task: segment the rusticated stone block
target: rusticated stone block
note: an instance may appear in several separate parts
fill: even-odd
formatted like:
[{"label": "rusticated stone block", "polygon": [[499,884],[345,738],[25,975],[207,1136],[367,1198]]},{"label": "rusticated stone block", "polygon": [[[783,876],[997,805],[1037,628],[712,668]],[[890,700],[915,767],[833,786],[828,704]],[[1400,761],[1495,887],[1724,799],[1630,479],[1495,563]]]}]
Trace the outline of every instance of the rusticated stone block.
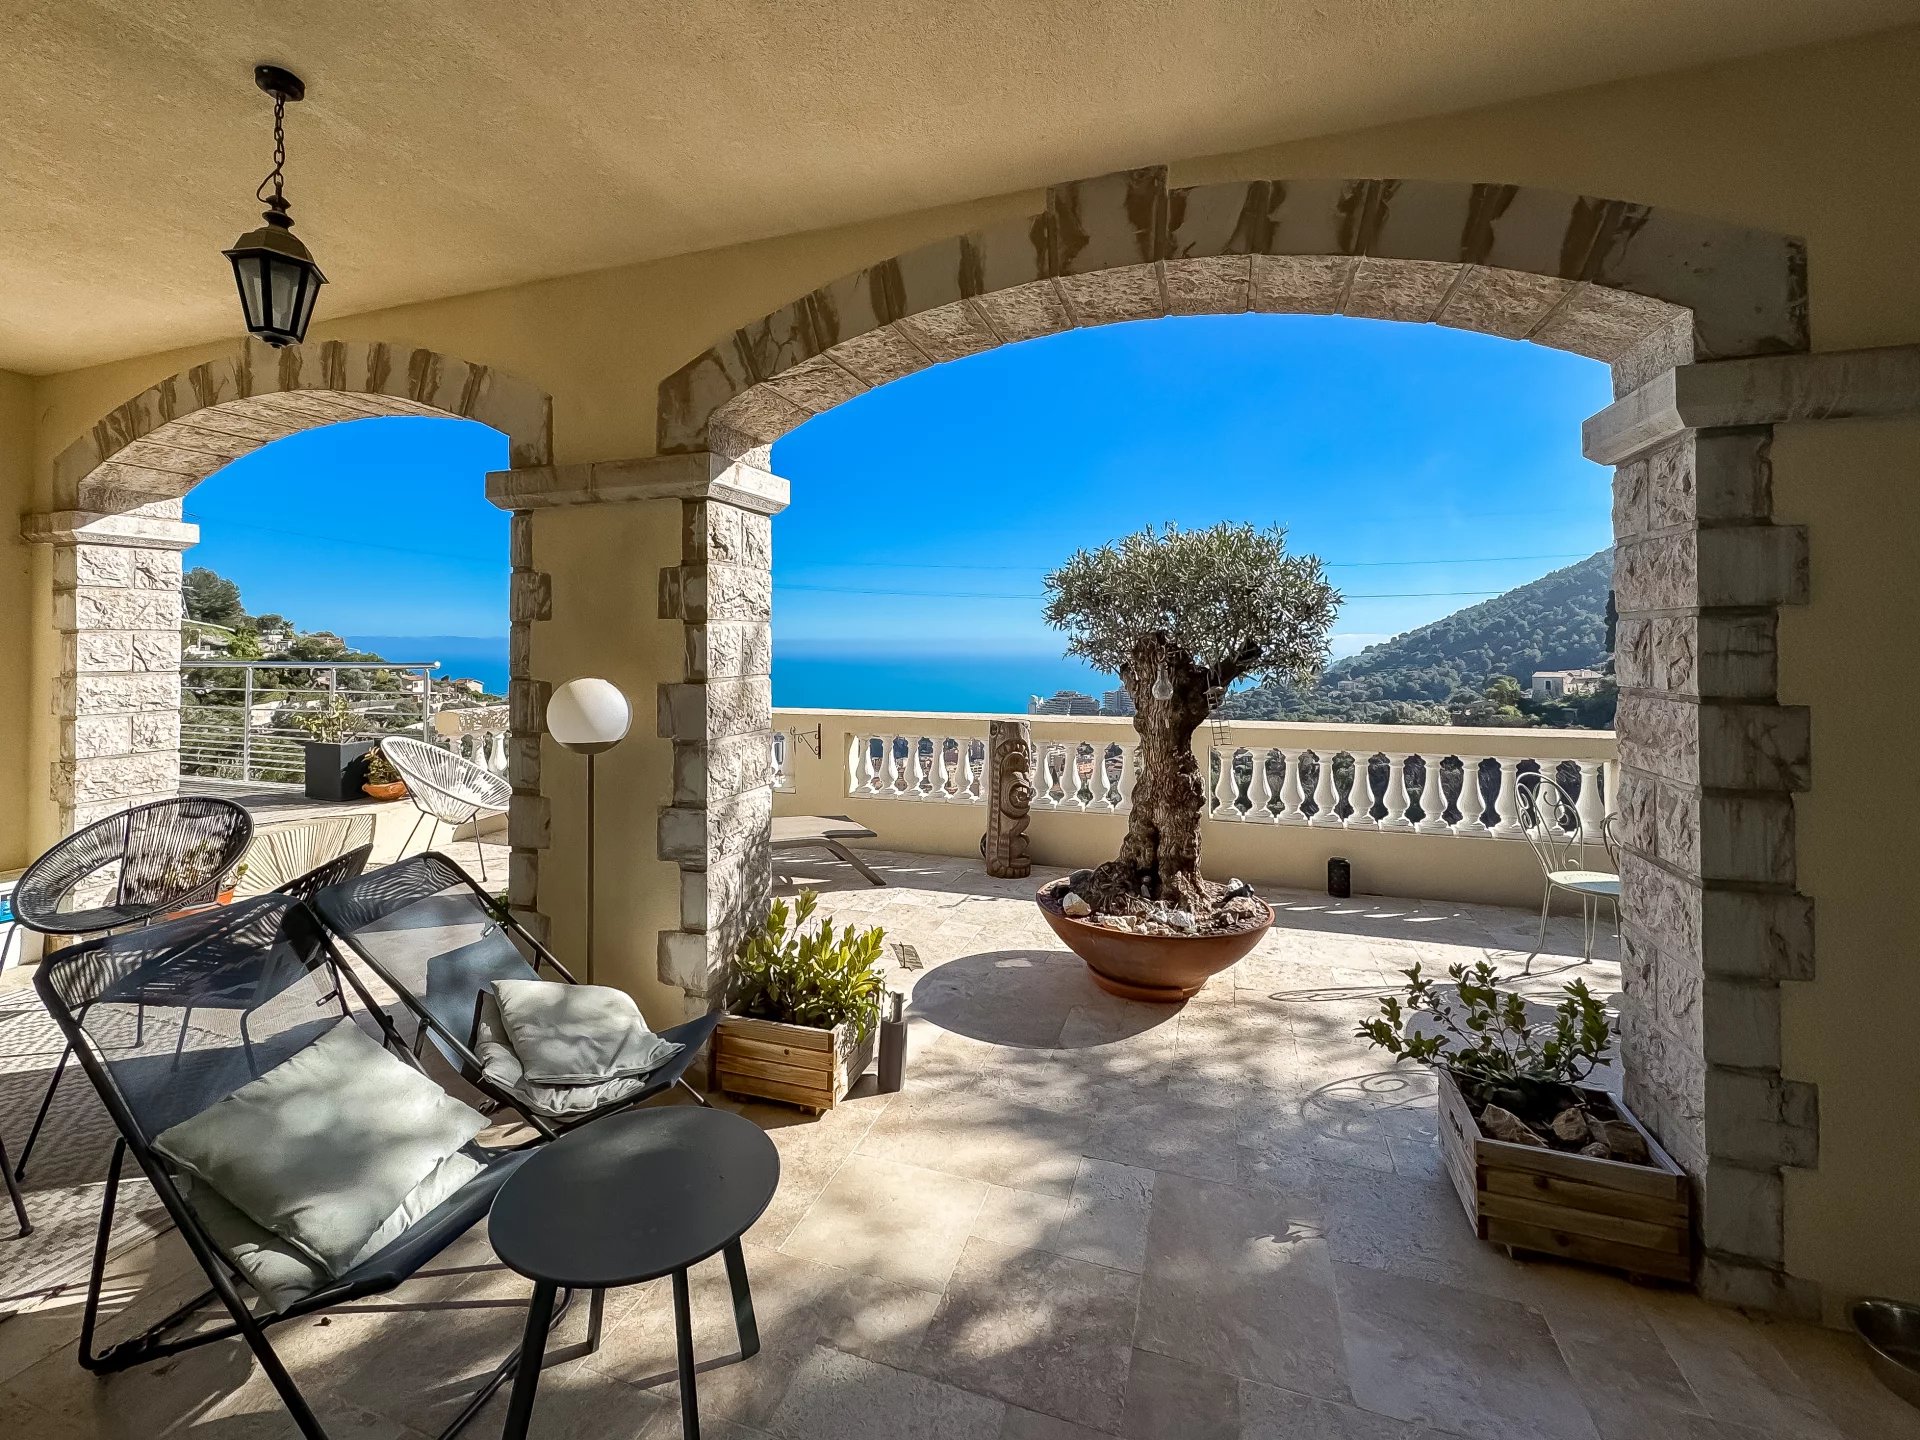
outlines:
[{"label": "rusticated stone block", "polygon": [[828,352],[837,364],[870,387],[884,384],[925,368],[932,361],[909,337],[889,325],[841,342]]},{"label": "rusticated stone block", "polygon": [[1813,906],[1809,897],[1785,892],[1708,888],[1700,898],[1699,924],[1705,936],[1700,951],[1703,968],[1709,976],[1786,980],[1814,979]]},{"label": "rusticated stone block", "polygon": [[1702,1298],[1716,1304],[1766,1312],[1818,1324],[1822,1316],[1822,1295],[1818,1283],[1791,1276],[1764,1263],[1747,1263],[1734,1256],[1711,1252],[1702,1256],[1696,1271],[1696,1287]]},{"label": "rusticated stone block", "polygon": [[1754,615],[1700,615],[1693,621],[1695,665],[1694,688],[1702,697],[1739,700],[1771,700],[1777,690],[1777,615],[1771,611]]},{"label": "rusticated stone block", "polygon": [[69,761],[129,754],[135,750],[132,733],[132,717],[127,715],[80,717],[69,727],[62,727],[62,758]]},{"label": "rusticated stone block", "polygon": [[150,711],[176,711],[179,703],[178,677],[164,673],[113,674],[82,674],[55,682],[55,713],[74,716]]},{"label": "rusticated stone block", "polygon": [[1084,327],[1159,317],[1168,313],[1167,300],[1162,288],[1158,267],[1151,263],[1134,266],[1101,270],[1086,274],[1062,276],[1056,281],[1078,323]]},{"label": "rusticated stone block", "polygon": [[865,391],[868,385],[845,369],[828,353],[803,361],[765,382],[786,400],[800,409],[815,413],[824,412]]},{"label": "rusticated stone block", "polygon": [[1760,607],[1806,603],[1809,589],[1809,561],[1806,529],[1800,526],[1732,525],[1698,531],[1698,604],[1704,608]]},{"label": "rusticated stone block", "polygon": [[544,621],[552,619],[552,592],[551,577],[547,572],[530,570],[515,570],[510,573],[509,598],[509,619],[514,623]]},{"label": "rusticated stone block", "polygon": [[540,787],[543,757],[543,742],[539,735],[511,735],[506,742],[507,778],[515,793],[537,793]]},{"label": "rusticated stone block", "polygon": [[533,515],[521,510],[510,515],[508,528],[509,540],[509,565],[515,569],[527,569],[533,567]]},{"label": "rusticated stone block", "polygon": [[[662,601],[663,619],[674,614],[695,625],[716,621],[771,621],[772,583],[770,570],[758,565],[680,566],[677,571],[677,600],[670,600],[665,588]],[[667,611],[670,602],[676,609]]]},{"label": "rusticated stone block", "polygon": [[1756,1167],[1796,1166],[1810,1169],[1818,1164],[1818,1101],[1816,1088],[1802,1082],[1785,1080],[1778,1073],[1711,1067],[1706,1082],[1709,1154],[1715,1159]]},{"label": "rusticated stone block", "polygon": [[1621,763],[1669,779],[1710,789],[1792,792],[1804,790],[1810,785],[1809,714],[1806,708],[1758,704],[1700,703],[1639,693],[1622,694],[1617,719]]},{"label": "rusticated stone block", "polygon": [[1453,327],[1515,339],[1527,338],[1571,289],[1571,281],[1475,265],[1459,278],[1438,317],[1441,322]]},{"label": "rusticated stone block", "polygon": [[1593,284],[1579,284],[1528,337],[1540,344],[1609,362],[1634,348],[1652,331],[1668,323],[1674,308],[1663,302]]},{"label": "rusticated stone block", "polygon": [[510,678],[532,678],[532,626],[530,622],[518,622],[509,624],[509,638],[508,657]]},{"label": "rusticated stone block", "polygon": [[[810,413],[791,403],[771,386],[755,385],[716,409],[710,417],[707,432],[709,450],[735,458],[743,458],[743,450],[767,446],[811,417]],[[732,443],[722,443],[725,436],[734,436]],[[751,442],[750,447],[740,444],[742,437]]]},{"label": "rusticated stone block", "polygon": [[1664,372],[1695,361],[1693,317],[1687,310],[1675,308],[1673,314],[1665,321],[1651,329],[1629,348],[1615,357],[1611,363],[1614,396],[1618,398],[1641,386]]},{"label": "rusticated stone block", "polygon": [[723,990],[730,957],[717,938],[706,933],[679,930],[661,932],[659,937],[658,976],[663,983],[679,987],[690,997],[718,1002]]},{"label": "rusticated stone block", "polygon": [[675,806],[697,806],[772,785],[771,732],[733,736],[702,743],[677,743],[673,750],[673,802]]},{"label": "rusticated stone block", "polygon": [[509,729],[516,735],[538,736],[545,734],[545,714],[552,690],[551,682],[513,676],[508,685]]},{"label": "rusticated stone block", "polygon": [[1703,1050],[1707,1065],[1751,1069],[1778,1069],[1781,1059],[1781,1005],[1777,981],[1706,977],[1702,984]]},{"label": "rusticated stone block", "polygon": [[91,757],[56,764],[53,799],[62,803],[85,804],[117,799],[128,803],[140,798],[175,793],[178,777],[178,756],[168,750],[137,754]]},{"label": "rusticated stone block", "polygon": [[1454,262],[1362,258],[1349,285],[1342,313],[1354,317],[1424,323],[1435,319],[1462,267]]},{"label": "rusticated stone block", "polygon": [[956,300],[949,304],[918,312],[897,322],[898,326],[910,334],[920,349],[937,363],[957,359],[995,347],[1000,343],[998,336],[970,301]]},{"label": "rusticated stone block", "polygon": [[685,930],[728,937],[731,945],[764,915],[771,889],[770,850],[746,854],[703,870],[686,869],[680,872],[681,924]]},{"label": "rusticated stone block", "polygon": [[166,630],[130,632],[126,637],[128,644],[127,669],[139,672],[176,672],[181,666],[181,632],[176,628]]},{"label": "rusticated stone block", "polygon": [[70,677],[85,672],[96,673],[132,671],[132,634],[128,632],[70,631],[61,633],[57,674]]},{"label": "rusticated stone block", "polygon": [[83,588],[55,591],[54,619],[56,627],[65,630],[153,631],[179,628],[182,616],[181,599],[178,592],[125,588]]},{"label": "rusticated stone block", "polygon": [[180,735],[180,716],[178,711],[144,711],[134,713],[128,717],[132,750],[136,752],[173,751],[178,750]]},{"label": "rusticated stone block", "polygon": [[1290,314],[1338,314],[1358,261],[1350,258],[1323,255],[1257,256],[1251,257],[1252,308],[1259,312]]},{"label": "rusticated stone block", "polygon": [[1747,1168],[1717,1159],[1710,1162],[1701,1190],[1700,1227],[1701,1243],[1709,1250],[1740,1257],[1748,1263],[1782,1264],[1784,1259],[1784,1184],[1778,1171]]},{"label": "rusticated stone block", "polygon": [[541,794],[514,793],[509,797],[508,816],[508,837],[510,845],[517,849],[542,850],[549,846],[551,837],[551,806],[549,797]]},{"label": "rusticated stone block", "polygon": [[711,868],[727,858],[752,853],[764,847],[772,810],[772,791],[762,788],[711,802],[704,807],[680,806],[661,807],[658,823],[658,850],[659,858],[694,868]]},{"label": "rusticated stone block", "polygon": [[1651,522],[1654,528],[1690,525],[1703,522],[1748,523],[1765,521],[1771,516],[1771,427],[1699,432],[1692,440],[1669,445],[1651,453]]},{"label": "rusticated stone block", "polygon": [[1249,256],[1226,255],[1212,258],[1168,260],[1162,267],[1169,313],[1176,315],[1219,314],[1238,313],[1249,309],[1251,292]]},{"label": "rusticated stone block", "polygon": [[727,621],[687,627],[687,680],[700,680],[769,674],[772,656],[771,626],[763,621],[735,622]]},{"label": "rusticated stone block", "polygon": [[763,675],[697,683],[667,684],[659,686],[659,733],[664,737],[701,744],[727,736],[769,731],[771,726],[771,695],[769,679]]},{"label": "rusticated stone block", "polygon": [[[1651,457],[1642,455],[1615,466],[1612,488],[1614,534],[1617,542],[1642,535],[1650,529],[1650,475]],[[1616,575],[1620,563],[1616,553]]]},{"label": "rusticated stone block", "polygon": [[982,295],[976,302],[981,313],[1005,342],[1039,338],[1073,328],[1075,322],[1056,286],[1048,279]]},{"label": "rusticated stone block", "polygon": [[1654,652],[1652,622],[1644,619],[1623,617],[1616,621],[1615,646],[1615,679],[1621,689],[1647,688],[1654,684]]},{"label": "rusticated stone block", "polygon": [[509,854],[507,895],[510,906],[531,909],[538,908],[539,855],[535,851],[515,850]]},{"label": "rusticated stone block", "polygon": [[183,575],[182,557],[180,552],[173,550],[139,548],[132,551],[131,585],[142,589],[176,591],[181,587]]}]

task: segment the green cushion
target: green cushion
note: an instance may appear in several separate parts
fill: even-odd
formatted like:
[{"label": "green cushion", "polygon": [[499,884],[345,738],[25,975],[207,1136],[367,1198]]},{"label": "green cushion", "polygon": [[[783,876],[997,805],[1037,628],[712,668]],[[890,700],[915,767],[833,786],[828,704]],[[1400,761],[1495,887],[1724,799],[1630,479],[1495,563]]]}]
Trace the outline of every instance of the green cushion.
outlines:
[{"label": "green cushion", "polygon": [[489,1122],[478,1112],[450,1095],[344,1019],[312,1044],[219,1102],[158,1136],[153,1148],[227,1200],[235,1209],[310,1259],[330,1278],[350,1268],[373,1236],[423,1182]]}]

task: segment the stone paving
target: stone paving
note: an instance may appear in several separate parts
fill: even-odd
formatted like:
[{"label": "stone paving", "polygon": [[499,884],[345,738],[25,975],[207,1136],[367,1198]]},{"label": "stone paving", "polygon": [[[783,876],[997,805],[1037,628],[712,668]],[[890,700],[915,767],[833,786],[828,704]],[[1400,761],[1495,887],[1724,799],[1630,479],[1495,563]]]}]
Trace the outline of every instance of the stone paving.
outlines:
[{"label": "stone paving", "polygon": [[[1893,1440],[1920,1436],[1920,1416],[1878,1389],[1849,1336],[1741,1316],[1683,1294],[1551,1262],[1518,1262],[1474,1239],[1437,1163],[1430,1084],[1381,1063],[1351,1031],[1399,967],[1489,956],[1512,971],[1529,949],[1536,918],[1516,911],[1428,902],[1273,893],[1279,923],[1255,953],[1178,1010],[1107,998],[1044,930],[1028,898],[1038,881],[995,882],[957,860],[872,852],[889,887],[872,890],[841,865],[813,865],[835,917],[883,924],[920,962],[894,976],[912,995],[912,1045],[904,1093],[857,1096],[824,1117],[722,1100],[766,1125],[783,1155],[780,1191],[745,1243],[765,1348],[737,1364],[723,1269],[711,1261],[693,1272],[703,1432],[711,1440],[1251,1440]],[[498,1267],[478,1230],[399,1292],[273,1332],[335,1435],[370,1440],[434,1433],[518,1334],[527,1284]],[[291,1427],[244,1349],[230,1342],[101,1382],[73,1363],[77,1302],[69,1297],[0,1323],[0,1434],[28,1436],[282,1435]],[[533,1433],[578,1440],[679,1435],[670,1296],[658,1282],[612,1296],[602,1349],[546,1372]],[[196,1284],[177,1237],[164,1236],[115,1264],[115,1328],[161,1314]],[[1543,994],[1573,973],[1610,995],[1619,981],[1611,943],[1581,968],[1577,921],[1556,919],[1529,989]],[[499,1433],[500,1400],[471,1433]],[[556,1338],[578,1339],[584,1320],[574,1313]]]}]

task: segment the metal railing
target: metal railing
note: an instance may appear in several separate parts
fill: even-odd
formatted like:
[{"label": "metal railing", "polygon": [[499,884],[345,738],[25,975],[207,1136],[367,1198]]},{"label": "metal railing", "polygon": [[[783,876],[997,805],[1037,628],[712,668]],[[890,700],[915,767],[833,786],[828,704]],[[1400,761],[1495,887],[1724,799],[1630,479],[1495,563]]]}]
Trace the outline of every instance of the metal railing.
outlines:
[{"label": "metal railing", "polygon": [[317,737],[303,722],[344,704],[350,712],[348,740],[404,734],[435,741],[432,675],[441,663],[283,660],[200,660],[189,657],[182,661],[180,763],[181,774],[265,784],[298,783],[303,778],[304,742]]}]

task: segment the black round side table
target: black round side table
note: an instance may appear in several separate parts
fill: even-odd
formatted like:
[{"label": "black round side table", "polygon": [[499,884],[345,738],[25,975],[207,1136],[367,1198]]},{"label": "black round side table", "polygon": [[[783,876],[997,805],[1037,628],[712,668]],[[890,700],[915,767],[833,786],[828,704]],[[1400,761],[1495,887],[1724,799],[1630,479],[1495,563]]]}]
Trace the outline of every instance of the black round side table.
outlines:
[{"label": "black round side table", "polygon": [[524,1440],[530,1419],[558,1288],[593,1291],[589,1348],[597,1347],[602,1291],[671,1275],[675,1309],[678,1373],[685,1440],[699,1440],[688,1267],[723,1250],[743,1360],[758,1352],[759,1339],[739,1236],[764,1212],[780,1176],[778,1151],[760,1128],[736,1114],[707,1108],[669,1107],[624,1112],[593,1121],[552,1142],[525,1162],[503,1185],[489,1215],[489,1238],[501,1261],[535,1283],[504,1431],[507,1440]]}]

